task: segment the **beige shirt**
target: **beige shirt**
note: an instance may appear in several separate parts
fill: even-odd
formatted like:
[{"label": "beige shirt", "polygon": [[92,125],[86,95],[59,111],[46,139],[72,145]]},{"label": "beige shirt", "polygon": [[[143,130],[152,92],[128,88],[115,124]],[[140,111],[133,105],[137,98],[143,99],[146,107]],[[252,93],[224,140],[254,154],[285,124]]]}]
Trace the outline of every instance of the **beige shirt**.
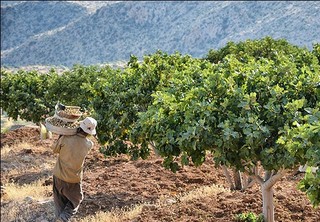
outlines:
[{"label": "beige shirt", "polygon": [[82,180],[83,168],[85,158],[89,151],[93,146],[93,142],[81,134],[77,133],[76,135],[68,136],[61,136],[51,147],[54,153],[59,153],[59,155],[55,166],[53,170],[53,175],[66,182],[73,183],[77,183]]}]

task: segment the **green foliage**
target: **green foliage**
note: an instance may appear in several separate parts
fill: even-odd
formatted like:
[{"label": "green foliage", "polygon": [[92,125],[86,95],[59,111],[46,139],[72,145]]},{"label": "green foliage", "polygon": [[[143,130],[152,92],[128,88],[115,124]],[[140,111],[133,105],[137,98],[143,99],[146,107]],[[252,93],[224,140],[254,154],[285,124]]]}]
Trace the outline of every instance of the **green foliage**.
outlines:
[{"label": "green foliage", "polygon": [[42,121],[54,112],[54,107],[57,101],[69,105],[81,106],[86,111],[93,113],[92,99],[99,94],[93,86],[97,82],[116,71],[107,66],[99,68],[96,66],[85,67],[80,65],[76,65],[70,70],[58,75],[53,68],[47,73],[43,74],[33,71],[28,72],[23,70],[20,70],[16,73],[1,71],[1,105],[3,110],[7,112],[8,116],[14,119],[20,118],[28,121],[37,122]]},{"label": "green foliage", "polygon": [[264,222],[264,218],[263,215],[259,215],[259,216],[252,212],[247,212],[249,213],[242,213],[236,216],[235,220],[238,222]]},{"label": "green foliage", "polygon": [[[136,114],[141,107],[142,101],[148,97],[143,97],[144,93],[139,91],[142,89],[135,86],[138,84],[139,79],[134,77],[129,71],[122,72],[118,71],[108,75],[101,76],[99,80],[92,85],[96,93],[93,99],[93,106],[100,126],[97,128],[100,143],[105,146],[100,149],[106,155],[121,153],[129,154],[128,148],[129,144],[125,142],[128,141],[128,131],[136,118]],[[130,67],[134,67],[139,64],[132,59],[131,59],[128,70],[135,69]],[[136,146],[131,150],[137,150]],[[139,101],[137,97],[143,98]]]},{"label": "green foliage", "polygon": [[[145,134],[140,133],[142,129],[138,122],[138,114],[146,112],[153,99],[151,95],[159,88],[165,87],[171,84],[170,80],[172,76],[189,66],[191,60],[191,56],[182,56],[178,53],[170,56],[159,51],[153,55],[145,56],[143,61],[139,63],[136,57],[132,56],[127,66],[124,70],[109,78],[104,85],[97,83],[96,85],[100,94],[94,100],[94,108],[101,121],[101,134],[98,133],[100,142],[106,146],[102,149],[105,154],[117,153],[116,151],[123,153],[128,153],[135,157],[146,157],[149,152],[148,144],[151,140],[144,138]],[[130,140],[132,143],[123,142]]]},{"label": "green foliage", "polygon": [[[140,140],[155,141],[156,147],[160,155],[167,157],[164,164],[169,168],[176,170],[178,166],[171,162],[183,152],[185,156],[189,156],[196,165],[203,163],[205,159],[205,149],[202,149],[203,146],[209,148],[210,139],[212,134],[205,124],[206,120],[214,123],[215,116],[210,114],[210,110],[215,109],[214,105],[210,102],[224,93],[224,88],[214,81],[214,77],[205,81],[205,78],[212,66],[209,62],[193,59],[189,61],[189,63],[184,65],[182,69],[172,72],[160,81],[159,86],[156,91],[152,94],[153,102],[149,106],[147,111],[139,114],[138,131]],[[203,86],[204,80],[209,87],[216,87],[220,89],[211,95],[211,98],[207,98],[208,93]],[[185,58],[175,58],[174,62],[178,63]],[[182,164],[188,163],[188,158],[182,158]],[[201,138],[207,137],[205,141]]]},{"label": "green foliage", "polygon": [[[307,195],[310,201],[314,207],[319,207],[320,203],[320,172],[319,168],[314,174],[311,170],[311,167],[308,167],[306,171],[305,177],[299,182],[298,187],[301,191],[306,192]],[[319,155],[319,151],[315,154]]]},{"label": "green foliage", "polygon": [[[114,70],[107,66],[99,68],[95,66],[74,66],[72,70],[59,75],[52,70],[48,74],[20,71],[16,74],[1,72],[1,107],[13,118],[20,117],[25,120],[38,122],[51,112],[57,101],[70,105],[79,105],[91,112],[98,122],[97,130],[102,153],[106,155],[128,154],[134,159],[147,157],[150,153],[149,148],[151,144],[164,159],[164,166],[175,172],[182,166],[192,162],[196,167],[203,163],[208,152],[212,154],[216,164],[223,164],[242,171],[249,170],[259,162],[265,170],[278,170],[284,168],[290,168],[306,163],[312,166],[319,166],[319,113],[320,87],[319,44],[314,45],[313,52],[291,45],[283,39],[277,40],[267,37],[260,40],[249,40],[238,43],[229,42],[226,47],[216,51],[211,50],[206,59],[197,59],[177,53],[169,55],[160,51],[145,57],[140,63],[135,56],[131,56],[130,60],[124,70]],[[308,194],[313,204],[318,205],[320,201],[319,194],[319,174],[306,173],[306,177],[300,184],[300,188]]]},{"label": "green foliage", "polygon": [[213,63],[217,63],[221,62],[229,55],[234,55],[238,60],[242,62],[246,62],[248,56],[252,56],[257,60],[265,58],[272,60],[277,60],[278,54],[282,53],[296,57],[296,53],[302,50],[298,47],[294,46],[289,43],[284,39],[280,39],[276,40],[268,36],[261,39],[251,40],[247,40],[242,42],[236,43],[232,42],[228,42],[225,47],[217,50],[211,49],[205,57],[208,60]]},{"label": "green foliage", "polygon": [[28,121],[32,121],[36,123],[44,120],[47,115],[52,111],[54,105],[52,102],[50,92],[49,92],[52,85],[59,76],[53,70],[47,74],[41,74],[34,71],[29,72],[21,70],[16,73],[12,73],[4,71],[1,71],[1,106],[3,110],[7,112],[7,115],[15,120],[19,117],[24,120]]},{"label": "green foliage", "polygon": [[53,98],[52,101],[59,101],[62,103],[70,105],[79,106],[88,111],[92,111],[92,99],[94,98],[95,92],[92,86],[95,82],[100,80],[100,76],[104,76],[105,73],[112,72],[110,67],[106,66],[107,67],[89,66],[75,65],[72,69],[61,74],[56,80],[50,89],[50,92]]},{"label": "green foliage", "polygon": [[307,169],[304,179],[301,180],[298,186],[300,190],[304,191],[308,196],[311,202],[315,207],[319,206],[320,202],[320,110],[320,102],[317,103],[317,108],[305,110],[309,113],[299,122],[295,122],[295,127],[291,129],[284,135],[280,138],[278,142],[285,143],[291,153],[295,153],[296,158],[301,159],[300,163],[305,163],[309,166],[318,167],[317,171],[314,174],[311,170],[311,168]]},{"label": "green foliage", "polygon": [[[297,164],[296,153],[290,153],[283,144],[276,143],[277,139],[306,114],[306,109],[314,107],[319,95],[316,87],[319,82],[319,65],[310,52],[293,47],[297,56],[292,58],[292,54],[287,55],[285,51],[280,51],[271,55],[263,52],[258,59],[248,53],[243,55],[246,59],[238,59],[238,55],[228,54],[221,63],[211,65],[210,62],[195,60],[185,69],[173,73],[164,79],[171,84],[164,84],[160,81],[156,91],[152,94],[153,102],[149,106],[147,111],[139,114],[138,128],[142,138],[154,141],[159,152],[163,156],[169,158],[166,162],[169,167],[170,161],[183,154],[189,156],[197,166],[204,161],[206,150],[211,150],[217,164],[231,165],[241,170],[248,166],[252,166],[260,161],[266,170],[277,170],[281,168],[290,168]],[[260,44],[255,44],[261,47],[261,53],[268,44]],[[247,162],[247,166],[242,164]]]},{"label": "green foliage", "polygon": [[313,49],[312,53],[316,56],[319,62],[320,62],[320,44],[318,43],[317,43],[313,45]]},{"label": "green foliage", "polygon": [[127,153],[137,157],[142,149],[148,154],[148,144],[153,143],[158,153],[165,158],[164,165],[174,171],[178,169],[177,160],[182,164],[188,164],[190,160],[196,165],[202,164],[205,159],[206,151],[211,151],[217,164],[231,165],[242,171],[260,161],[266,170],[277,170],[281,168],[289,168],[305,160],[298,158],[300,154],[291,152],[286,145],[276,141],[305,116],[308,110],[315,107],[320,95],[317,86],[319,82],[319,62],[311,52],[291,45],[284,40],[274,40],[268,37],[261,40],[249,41],[237,44],[229,43],[225,50],[217,52],[222,59],[214,65],[210,61],[196,59],[178,54],[168,55],[159,51],[153,55],[145,56],[144,60],[139,63],[136,57],[132,56],[126,69],[109,79],[103,88],[98,89],[100,96],[95,98],[95,109],[101,118],[102,126],[99,138],[105,145],[104,153]]}]

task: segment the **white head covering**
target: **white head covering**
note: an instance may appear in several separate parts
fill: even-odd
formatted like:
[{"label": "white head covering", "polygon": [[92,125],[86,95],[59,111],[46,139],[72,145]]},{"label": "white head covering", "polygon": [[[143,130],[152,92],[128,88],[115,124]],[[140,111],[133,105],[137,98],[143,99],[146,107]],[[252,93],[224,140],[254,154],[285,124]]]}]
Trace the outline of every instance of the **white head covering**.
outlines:
[{"label": "white head covering", "polygon": [[87,117],[82,121],[80,122],[80,126],[84,132],[85,132],[91,135],[95,135],[96,133],[96,129],[95,129],[97,125],[97,121],[93,118],[91,117]]}]

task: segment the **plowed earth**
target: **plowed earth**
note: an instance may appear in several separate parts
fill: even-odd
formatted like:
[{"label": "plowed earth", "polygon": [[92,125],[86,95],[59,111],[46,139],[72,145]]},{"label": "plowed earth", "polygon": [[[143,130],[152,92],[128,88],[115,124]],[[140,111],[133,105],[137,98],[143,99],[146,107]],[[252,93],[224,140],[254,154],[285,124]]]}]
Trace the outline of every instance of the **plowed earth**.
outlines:
[{"label": "plowed earth", "polygon": [[[87,157],[85,164],[83,187],[85,197],[74,220],[78,221],[85,216],[92,215],[99,211],[110,211],[116,208],[126,209],[141,203],[147,203],[138,216],[131,220],[136,222],[169,221],[193,222],[208,221],[214,222],[225,221],[235,221],[235,216],[240,213],[251,212],[258,214],[262,213],[262,200],[260,187],[256,184],[244,191],[229,191],[227,182],[221,168],[215,168],[213,163],[209,158],[201,167],[187,166],[175,173],[165,169],[162,165],[162,159],[152,154],[147,160],[131,161],[128,156],[104,157],[99,151],[99,145],[95,140],[95,146]],[[309,222],[320,222],[320,209],[313,209],[305,194],[296,189],[297,183],[304,175],[291,172],[274,185],[275,221],[288,222],[298,221]],[[56,156],[48,148],[57,137],[56,135],[51,139],[40,141],[38,128],[23,127],[1,135],[1,148],[18,143],[25,142],[33,144],[34,148],[25,150],[17,154],[17,158],[37,158],[54,160]],[[24,173],[5,178],[1,176],[1,182],[5,183],[9,180],[21,184],[27,184],[37,180],[42,177],[48,177],[44,186],[52,186],[52,173],[45,171],[39,174]],[[181,196],[205,186],[215,185],[226,188],[210,195],[196,197],[182,201]],[[1,160],[1,175],[6,163]],[[1,202],[1,208],[7,203]],[[47,196],[52,199],[52,193]]]}]

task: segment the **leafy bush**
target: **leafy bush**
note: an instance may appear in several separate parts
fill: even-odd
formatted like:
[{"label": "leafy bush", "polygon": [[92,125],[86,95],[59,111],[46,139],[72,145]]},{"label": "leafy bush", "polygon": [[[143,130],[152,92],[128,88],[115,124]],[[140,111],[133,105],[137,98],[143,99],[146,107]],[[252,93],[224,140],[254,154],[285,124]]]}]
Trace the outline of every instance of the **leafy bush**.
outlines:
[{"label": "leafy bush", "polygon": [[261,215],[256,215],[256,214],[252,212],[248,212],[246,213],[242,213],[236,216],[236,218],[235,218],[237,222],[263,222],[264,220],[262,213]]}]

